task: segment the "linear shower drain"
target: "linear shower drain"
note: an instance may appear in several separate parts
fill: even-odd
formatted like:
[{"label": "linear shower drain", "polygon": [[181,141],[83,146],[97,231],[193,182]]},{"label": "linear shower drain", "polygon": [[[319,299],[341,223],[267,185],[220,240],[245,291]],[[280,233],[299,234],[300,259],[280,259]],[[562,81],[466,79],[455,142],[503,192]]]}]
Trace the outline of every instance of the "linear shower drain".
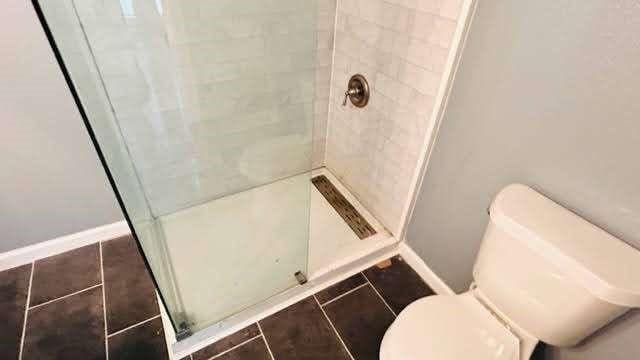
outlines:
[{"label": "linear shower drain", "polygon": [[375,230],[367,221],[339,191],[329,180],[326,176],[322,175],[311,178],[312,183],[348,225],[356,234],[360,239],[364,239],[377,233]]}]

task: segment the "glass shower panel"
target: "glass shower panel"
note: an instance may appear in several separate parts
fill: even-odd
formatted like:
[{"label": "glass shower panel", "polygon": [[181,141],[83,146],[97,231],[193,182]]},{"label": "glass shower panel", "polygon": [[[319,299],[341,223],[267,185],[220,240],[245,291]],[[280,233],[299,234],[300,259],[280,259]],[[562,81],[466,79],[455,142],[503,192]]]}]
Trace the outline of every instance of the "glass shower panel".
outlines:
[{"label": "glass shower panel", "polygon": [[177,292],[171,268],[163,265],[166,261],[167,255],[162,240],[162,233],[159,222],[153,217],[146,197],[116,120],[109,103],[108,97],[94,62],[91,56],[91,49],[87,46],[83,32],[77,19],[71,2],[43,1],[41,6],[60,52],[63,54],[65,64],[88,118],[103,155],[109,166],[110,172],[121,196],[125,201],[125,207],[150,266],[154,269],[154,277],[163,297],[166,306],[170,314],[182,314],[183,310],[179,295]]},{"label": "glass shower panel", "polygon": [[106,156],[109,167],[116,181],[150,264],[165,297],[174,322],[188,325],[190,331],[198,330],[298,284],[293,273],[307,269],[312,128],[315,91],[317,1],[311,0],[65,0],[64,10],[58,7],[60,0],[40,0],[43,11],[69,69],[103,153],[119,156]]}]

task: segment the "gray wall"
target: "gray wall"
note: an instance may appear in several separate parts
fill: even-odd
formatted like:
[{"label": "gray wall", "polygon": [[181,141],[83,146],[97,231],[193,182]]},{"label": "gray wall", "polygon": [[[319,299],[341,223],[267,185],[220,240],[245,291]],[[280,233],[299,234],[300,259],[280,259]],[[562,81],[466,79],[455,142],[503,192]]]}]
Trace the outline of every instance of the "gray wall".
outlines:
[{"label": "gray wall", "polygon": [[[487,220],[486,209],[494,195],[505,185],[515,182],[528,184],[589,220],[635,246],[640,246],[640,38],[640,8],[637,1],[497,1],[479,0],[478,10],[474,19],[442,124],[407,234],[409,243],[435,272],[457,291],[464,291],[471,281],[472,266]],[[577,349],[567,350],[547,349],[546,359],[628,359],[640,357],[640,314],[634,313],[615,324]]]},{"label": "gray wall", "polygon": [[11,0],[4,4],[0,16],[0,123],[0,253],[90,228],[122,220],[122,216],[71,96],[69,92],[30,2],[19,0]]}]

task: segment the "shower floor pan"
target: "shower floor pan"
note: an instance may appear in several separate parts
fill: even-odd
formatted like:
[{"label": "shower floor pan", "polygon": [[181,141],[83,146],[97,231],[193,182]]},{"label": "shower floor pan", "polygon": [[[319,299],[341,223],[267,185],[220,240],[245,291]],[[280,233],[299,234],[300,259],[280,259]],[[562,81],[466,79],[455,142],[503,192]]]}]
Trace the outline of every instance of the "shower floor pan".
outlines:
[{"label": "shower floor pan", "polygon": [[[294,275],[282,271],[282,266],[290,268],[297,265],[282,262],[308,260],[308,267],[301,269],[310,280],[318,279],[343,266],[395,243],[395,239],[384,228],[328,170],[320,169],[315,171],[281,180],[270,184],[183,210],[160,219],[163,227],[177,285],[188,318],[192,323],[210,325],[192,329],[196,334],[184,341],[190,343],[206,341],[198,331],[209,326],[208,333],[217,326],[227,329],[234,320],[233,316],[274,296],[274,288],[283,285],[283,277],[290,277],[295,284]],[[376,232],[362,240],[327,200],[310,181],[313,176],[325,176]],[[240,206],[246,197],[251,197],[253,202],[259,202],[252,210],[259,212],[259,221],[252,223],[250,219],[256,219],[256,214],[248,215],[246,206]],[[282,235],[282,226],[277,224],[282,222],[283,216],[291,216],[290,234]],[[287,197],[310,196],[307,203],[297,199],[287,201]],[[258,244],[251,232],[260,232],[260,240]],[[296,226],[309,220],[309,226]],[[290,286],[282,288],[277,292],[286,292]],[[278,261],[260,261],[277,257]],[[266,274],[258,279],[254,274]],[[300,186],[309,181],[309,187]]]}]

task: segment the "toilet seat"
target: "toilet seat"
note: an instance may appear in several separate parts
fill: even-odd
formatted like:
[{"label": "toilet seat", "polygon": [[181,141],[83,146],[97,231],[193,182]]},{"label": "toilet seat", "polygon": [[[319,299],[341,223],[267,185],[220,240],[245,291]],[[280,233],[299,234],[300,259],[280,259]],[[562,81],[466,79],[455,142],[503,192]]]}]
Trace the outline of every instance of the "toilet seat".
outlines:
[{"label": "toilet seat", "polygon": [[459,360],[464,359],[487,360],[519,360],[519,340],[470,293],[465,293],[460,295],[450,296],[431,296],[416,301],[403,310],[387,331],[381,345],[380,360]]}]

